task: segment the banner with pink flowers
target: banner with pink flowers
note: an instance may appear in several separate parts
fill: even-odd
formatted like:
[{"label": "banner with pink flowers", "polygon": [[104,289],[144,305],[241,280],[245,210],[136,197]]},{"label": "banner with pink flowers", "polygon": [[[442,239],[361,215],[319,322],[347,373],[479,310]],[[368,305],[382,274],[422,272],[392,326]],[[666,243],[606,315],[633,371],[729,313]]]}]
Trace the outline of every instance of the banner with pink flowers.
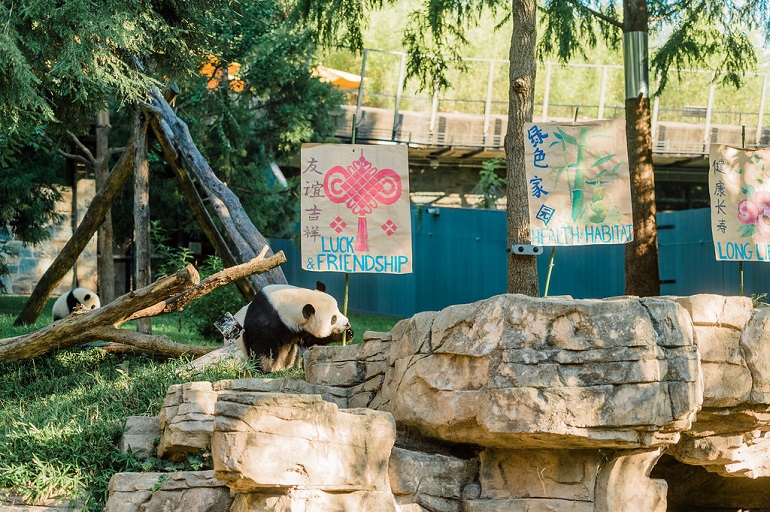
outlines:
[{"label": "banner with pink flowers", "polygon": [[712,144],[710,151],[709,186],[710,190],[712,229],[716,259],[727,261],[770,261],[770,148],[748,149]]},{"label": "banner with pink flowers", "polygon": [[301,238],[302,268],[309,271],[333,271],[351,273],[386,273],[399,274],[412,272],[411,220],[409,189],[409,172],[407,146],[401,145],[383,145],[303,144],[301,151]]}]

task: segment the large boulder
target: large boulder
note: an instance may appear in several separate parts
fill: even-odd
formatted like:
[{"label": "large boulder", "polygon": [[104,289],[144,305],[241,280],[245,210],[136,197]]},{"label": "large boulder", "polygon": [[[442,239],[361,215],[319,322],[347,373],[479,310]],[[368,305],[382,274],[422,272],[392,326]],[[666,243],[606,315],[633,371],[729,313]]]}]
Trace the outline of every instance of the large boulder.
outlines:
[{"label": "large boulder", "polygon": [[752,301],[749,297],[727,297],[709,294],[674,298],[691,314],[695,342],[702,360],[704,391],[703,406],[691,428],[682,437],[681,441],[669,450],[669,454],[685,464],[704,467],[708,471],[726,477],[746,477],[751,478],[770,477],[770,412],[768,408],[770,404],[770,309],[754,309]]},{"label": "large boulder", "polygon": [[701,368],[688,313],[673,300],[655,299],[574,300],[564,299],[540,299],[517,295],[502,295],[472,304],[451,306],[437,313],[417,315],[393,328],[388,357],[389,367],[382,388],[381,409],[392,412],[398,424],[420,430],[426,437],[498,448],[641,448],[677,443],[680,432],[688,429],[702,402]]},{"label": "large boulder", "polygon": [[232,392],[221,394],[216,409],[214,434],[212,438],[212,454],[216,476],[238,492],[258,492],[268,490],[297,488],[314,489],[332,492],[373,491],[390,491],[387,469],[390,453],[395,441],[395,425],[390,414],[366,409],[354,409],[344,410],[316,395],[295,395],[276,393],[259,393]]},{"label": "large boulder", "polygon": [[104,510],[108,512],[160,512],[173,511],[196,512],[229,512],[232,502],[229,489],[220,481],[214,477],[213,471],[200,471],[198,472],[149,473],[116,473],[111,479],[109,485],[110,496]]},{"label": "large boulder", "polygon": [[214,426],[215,405],[221,392],[273,392],[295,394],[316,394],[328,401],[345,408],[348,403],[348,393],[347,389],[310,384],[304,380],[292,378],[284,378],[274,379],[263,378],[259,379],[238,379],[213,382],[193,382],[170,386],[159,415],[161,434],[157,452],[159,457],[171,460],[182,460],[189,454],[209,449]]}]

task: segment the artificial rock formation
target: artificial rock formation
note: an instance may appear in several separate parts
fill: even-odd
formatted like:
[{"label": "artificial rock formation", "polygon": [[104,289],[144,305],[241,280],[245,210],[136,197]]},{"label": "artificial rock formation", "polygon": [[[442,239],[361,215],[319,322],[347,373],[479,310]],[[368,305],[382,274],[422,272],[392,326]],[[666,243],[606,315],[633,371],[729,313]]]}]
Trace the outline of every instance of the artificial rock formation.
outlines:
[{"label": "artificial rock formation", "polygon": [[[232,491],[231,511],[304,511],[500,512],[505,511],[619,512],[736,509],[752,505],[761,511],[764,498],[734,492],[715,496],[716,489],[757,489],[770,470],[770,411],[766,397],[770,392],[768,310],[755,310],[747,298],[711,296],[579,300],[502,295],[478,302],[419,314],[396,325],[390,333],[367,333],[363,345],[314,347],[304,355],[306,379],[251,379],[172,386],[161,413],[162,434],[159,450],[166,457],[182,457],[191,450],[212,449],[215,478]],[[677,479],[686,473],[696,475],[690,483]],[[698,493],[698,506],[683,493]],[[759,486],[730,484],[750,480]]]}]

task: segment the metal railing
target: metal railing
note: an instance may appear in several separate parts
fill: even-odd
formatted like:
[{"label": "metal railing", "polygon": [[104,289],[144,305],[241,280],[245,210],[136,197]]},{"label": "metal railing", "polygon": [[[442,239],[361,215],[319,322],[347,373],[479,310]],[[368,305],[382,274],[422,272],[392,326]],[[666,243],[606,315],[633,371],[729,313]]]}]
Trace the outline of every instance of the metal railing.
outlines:
[{"label": "metal railing", "polygon": [[[418,85],[405,79],[406,53],[365,49],[359,59],[362,80],[358,90],[349,93],[348,106],[344,108],[346,119],[337,135],[344,137],[351,134],[353,123],[357,128],[357,137],[363,140],[441,146],[463,146],[501,151],[507,123],[508,61],[497,59],[465,59],[468,72],[452,76],[454,86],[449,90],[420,93]],[[745,86],[738,90],[720,84],[715,72],[694,70],[672,70],[673,79],[665,91],[654,97],[652,108],[652,127],[654,150],[657,154],[700,156],[707,155],[710,144],[714,142],[755,147],[770,145],[770,128],[764,124],[769,82],[767,73],[745,73]],[[625,114],[623,66],[586,64],[562,64],[546,62],[538,66],[534,115],[535,121],[571,121],[577,113],[579,119],[602,119],[623,118]]]}]

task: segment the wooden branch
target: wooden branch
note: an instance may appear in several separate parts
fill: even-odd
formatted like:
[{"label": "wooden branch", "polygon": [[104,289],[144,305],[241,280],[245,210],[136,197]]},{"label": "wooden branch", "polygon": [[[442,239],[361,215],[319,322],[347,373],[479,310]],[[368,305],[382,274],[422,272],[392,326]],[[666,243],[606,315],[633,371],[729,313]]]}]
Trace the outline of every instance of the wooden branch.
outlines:
[{"label": "wooden branch", "polygon": [[0,341],[0,360],[18,359],[35,357],[55,349],[71,347],[100,339],[98,333],[103,326],[116,326],[125,322],[133,313],[178,294],[190,287],[198,284],[200,280],[197,272],[191,264],[173,275],[161,278],[145,288],[124,295],[101,308],[84,313],[71,315],[34,332]]},{"label": "wooden branch", "polygon": [[187,345],[173,342],[167,337],[163,335],[150,335],[104,325],[91,328],[90,332],[99,340],[117,343],[134,347],[153,354],[168,357],[178,357],[184,355],[190,355],[196,357],[200,357],[220,347],[211,346]]},{"label": "wooden branch", "polygon": [[101,308],[71,315],[34,332],[0,341],[0,361],[35,357],[52,350],[71,347],[98,340],[127,345],[162,357],[177,357],[184,354],[199,357],[218,348],[213,346],[195,346],[176,343],[164,336],[145,334],[116,328],[128,321],[178,311],[192,301],[203,296],[216,288],[255,273],[263,273],[287,261],[282,251],[266,259],[267,246],[258,257],[247,263],[225,269],[201,281],[195,268],[190,264],[172,276],[162,277],[150,285],[122,296]]},{"label": "wooden branch", "polygon": [[[151,115],[151,125],[153,132],[161,147],[164,157],[179,181],[181,189],[185,196],[187,203],[203,232],[212,245],[226,267],[232,267],[238,264],[236,259],[208,213],[198,192],[190,176],[186,171],[178,157],[178,153],[170,141],[170,130],[166,122]],[[241,294],[247,301],[251,301],[255,293],[248,279],[239,279],[235,281]],[[257,280],[254,280],[254,286],[258,284]]]},{"label": "wooden branch", "polygon": [[207,294],[217,288],[231,282],[256,273],[263,273],[277,266],[286,262],[286,258],[282,250],[268,258],[263,257],[268,248],[265,248],[259,256],[246,263],[225,269],[208,277],[195,286],[177,295],[143,310],[135,312],[127,321],[150,316],[155,316],[180,311],[189,303]]},{"label": "wooden branch", "polygon": [[95,162],[95,158],[89,148],[83,144],[77,136],[73,133],[68,131],[68,133],[74,142],[86,156],[91,163]]},{"label": "wooden branch", "polygon": [[616,19],[606,15],[597,10],[591,8],[576,0],[567,0],[571,3],[578,9],[583,10],[605,22],[619,29],[623,29],[623,23]]},{"label": "wooden branch", "polygon": [[[256,254],[253,247],[249,244],[238,229],[232,216],[230,210],[221,199],[214,194],[212,194],[210,190],[206,189],[209,196],[210,202],[213,208],[229,235],[235,249],[242,261],[248,260],[254,257]],[[265,282],[259,283],[259,288],[269,284],[265,279]]]},{"label": "wooden branch", "polygon": [[93,162],[80,155],[71,154],[59,149],[55,151],[60,155],[67,159],[68,159],[82,163],[87,166],[93,166]]}]

